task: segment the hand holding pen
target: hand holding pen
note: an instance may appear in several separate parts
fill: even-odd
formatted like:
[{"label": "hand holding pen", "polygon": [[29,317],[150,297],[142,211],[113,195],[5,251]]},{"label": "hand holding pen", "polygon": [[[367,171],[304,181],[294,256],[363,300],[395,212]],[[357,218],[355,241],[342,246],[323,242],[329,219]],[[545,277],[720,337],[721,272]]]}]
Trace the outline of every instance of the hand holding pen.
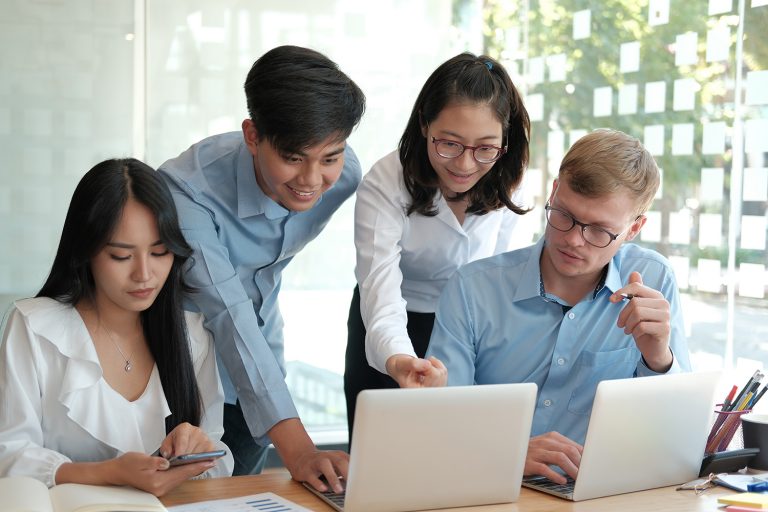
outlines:
[{"label": "hand holding pen", "polygon": [[641,274],[637,272],[632,272],[629,277],[629,282],[610,296],[609,300],[614,303],[626,300],[626,304],[620,313],[617,322],[618,327],[624,329],[625,334],[632,335],[646,363],[650,369],[659,373],[664,373],[671,367],[673,360],[669,345],[671,329],[670,320],[671,316],[669,303],[661,292],[643,285]]}]

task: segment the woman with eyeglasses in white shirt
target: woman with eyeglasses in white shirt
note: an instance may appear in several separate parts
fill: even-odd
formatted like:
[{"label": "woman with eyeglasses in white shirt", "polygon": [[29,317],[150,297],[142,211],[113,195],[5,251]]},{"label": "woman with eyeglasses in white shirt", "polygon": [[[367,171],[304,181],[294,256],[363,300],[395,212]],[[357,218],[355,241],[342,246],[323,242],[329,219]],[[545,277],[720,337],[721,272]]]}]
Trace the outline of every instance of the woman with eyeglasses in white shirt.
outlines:
[{"label": "woman with eyeglasses in white shirt", "polygon": [[201,476],[225,476],[232,473],[232,457],[169,468],[170,456],[227,448],[220,440],[223,433],[223,394],[212,343],[200,316],[181,310],[182,268],[191,253],[179,227],[174,204],[166,185],[152,168],[133,158],[101,162],[84,175],[73,194],[55,260],[46,282],[36,297],[17,301],[11,310],[0,350],[0,476],[32,476],[50,487],[64,483],[129,485],[160,496],[186,479]]},{"label": "woman with eyeglasses in white shirt", "polygon": [[521,97],[504,68],[493,58],[463,53],[441,64],[429,77],[418,96],[398,149],[375,163],[358,188],[355,209],[356,283],[349,314],[345,372],[345,387],[350,435],[352,431],[356,396],[362,389],[424,386],[446,372],[440,360],[423,360],[429,341],[437,300],[445,283],[462,264],[512,249],[512,233],[519,216],[529,211],[519,205],[519,189],[527,163],[530,122]]}]

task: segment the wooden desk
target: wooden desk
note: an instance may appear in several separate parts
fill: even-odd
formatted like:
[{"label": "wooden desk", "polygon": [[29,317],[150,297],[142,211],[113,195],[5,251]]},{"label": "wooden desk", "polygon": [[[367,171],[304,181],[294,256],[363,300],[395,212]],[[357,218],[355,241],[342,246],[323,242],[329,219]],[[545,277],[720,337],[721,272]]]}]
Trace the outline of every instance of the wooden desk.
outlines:
[{"label": "wooden desk", "polygon": [[[559,512],[623,512],[646,511],[661,512],[665,511],[706,512],[718,511],[717,496],[733,492],[722,488],[714,488],[699,496],[691,491],[675,491],[674,487],[657,489],[579,502],[574,503],[524,488],[517,503],[511,504],[441,509],[450,512],[532,512],[536,511]],[[272,492],[299,505],[318,512],[333,512],[332,508],[328,506],[298,483],[292,480],[287,472],[280,471],[256,476],[246,476],[206,480],[188,481],[161,499],[165,506],[169,506],[215,499],[230,498],[264,492]]]}]

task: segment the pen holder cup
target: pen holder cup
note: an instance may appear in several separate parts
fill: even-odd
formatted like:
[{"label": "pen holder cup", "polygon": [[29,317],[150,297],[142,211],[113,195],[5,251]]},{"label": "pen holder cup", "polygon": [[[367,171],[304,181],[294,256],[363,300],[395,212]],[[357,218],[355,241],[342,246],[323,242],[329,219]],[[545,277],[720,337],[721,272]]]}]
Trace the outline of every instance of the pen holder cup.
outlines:
[{"label": "pen holder cup", "polygon": [[741,425],[741,417],[746,414],[752,412],[751,408],[739,411],[725,411],[715,410],[715,415],[710,433],[708,437],[705,452],[708,454],[720,452],[730,449],[738,449],[743,448],[743,439]]}]

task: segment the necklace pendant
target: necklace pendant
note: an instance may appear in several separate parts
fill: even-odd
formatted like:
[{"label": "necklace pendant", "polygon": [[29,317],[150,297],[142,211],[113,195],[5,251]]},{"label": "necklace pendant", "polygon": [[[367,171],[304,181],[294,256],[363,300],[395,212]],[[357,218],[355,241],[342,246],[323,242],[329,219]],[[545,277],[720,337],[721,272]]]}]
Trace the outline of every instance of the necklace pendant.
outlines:
[{"label": "necklace pendant", "polygon": [[128,361],[126,361],[126,363],[124,367],[125,372],[129,372],[132,370],[132,366],[130,362]]}]

